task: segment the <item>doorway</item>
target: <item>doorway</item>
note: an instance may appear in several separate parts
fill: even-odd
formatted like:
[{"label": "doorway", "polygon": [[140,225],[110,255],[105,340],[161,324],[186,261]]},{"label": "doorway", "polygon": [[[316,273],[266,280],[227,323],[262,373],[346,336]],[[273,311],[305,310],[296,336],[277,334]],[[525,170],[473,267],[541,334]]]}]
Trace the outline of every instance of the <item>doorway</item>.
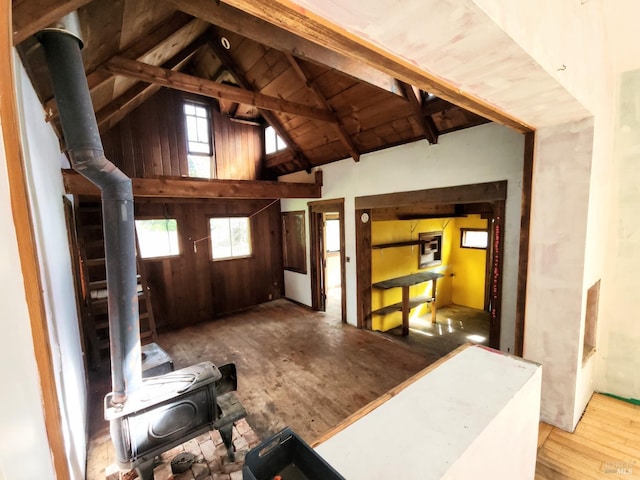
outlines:
[{"label": "doorway", "polygon": [[[396,249],[414,245],[422,245],[424,240],[409,238],[385,244],[374,244],[372,223],[385,220],[443,219],[465,217],[478,214],[488,220],[487,229],[474,229],[485,231],[487,239],[484,282],[481,288],[479,309],[488,310],[490,315],[489,334],[489,346],[498,348],[500,343],[503,250],[504,242],[504,215],[507,181],[479,184],[359,197],[355,198],[356,222],[356,232],[358,328],[377,329],[373,324],[375,315],[386,315],[388,309],[401,309],[403,332],[408,332],[409,310],[412,304],[410,294],[403,293],[401,303],[391,303],[391,295],[384,296],[384,303],[372,308],[372,290],[390,288],[385,283],[386,278],[372,278],[373,249]],[[438,278],[452,278],[442,264],[443,273],[437,272]],[[428,302],[436,302],[435,290],[430,292]],[[393,285],[405,278],[394,278]]]},{"label": "doorway", "polygon": [[326,312],[341,318],[342,323],[346,323],[345,239],[344,216],[344,199],[337,199],[314,202],[309,202],[310,234],[310,255],[312,306],[314,310]]}]

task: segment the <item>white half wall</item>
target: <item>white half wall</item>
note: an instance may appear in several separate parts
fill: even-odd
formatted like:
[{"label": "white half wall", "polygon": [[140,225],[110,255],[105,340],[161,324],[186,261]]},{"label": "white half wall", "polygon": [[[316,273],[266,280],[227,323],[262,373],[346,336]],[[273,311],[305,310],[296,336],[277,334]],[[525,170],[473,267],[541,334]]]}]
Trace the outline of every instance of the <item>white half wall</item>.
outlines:
[{"label": "white half wall", "polygon": [[63,202],[64,190],[60,168],[64,158],[60,152],[58,139],[51,128],[44,120],[44,112],[27,75],[17,56],[15,60],[17,98],[21,127],[22,144],[30,202],[39,262],[48,327],[49,338],[58,396],[68,463],[72,479],[84,479],[86,463],[87,396],[83,355],[80,338],[74,284]]},{"label": "white half wall", "polygon": [[[502,305],[501,349],[513,353],[516,304],[516,294],[521,206],[522,172],[524,153],[524,136],[504,127],[494,124],[489,124],[441,136],[437,145],[429,145],[426,140],[363,155],[358,163],[348,159],[323,166],[323,199],[345,198],[345,256],[351,258],[346,267],[347,322],[356,325],[356,269],[354,199],[360,196],[507,180],[507,197],[505,219],[505,232]],[[291,272],[285,272],[285,293],[287,297],[307,305],[311,304],[310,276]],[[307,200],[282,200],[282,211],[307,210]],[[281,177],[283,181],[313,181],[314,176],[302,172]],[[309,241],[309,233],[307,220],[307,252]]]}]

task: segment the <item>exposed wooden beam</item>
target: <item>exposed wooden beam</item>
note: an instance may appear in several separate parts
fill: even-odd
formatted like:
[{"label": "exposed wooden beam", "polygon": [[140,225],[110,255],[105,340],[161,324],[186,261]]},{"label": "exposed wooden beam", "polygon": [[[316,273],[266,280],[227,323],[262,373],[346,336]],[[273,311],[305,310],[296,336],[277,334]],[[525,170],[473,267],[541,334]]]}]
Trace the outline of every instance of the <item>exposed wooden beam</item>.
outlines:
[{"label": "exposed wooden beam", "polygon": [[435,97],[423,103],[421,107],[422,115],[429,116],[438,113],[457,106],[445,100]]},{"label": "exposed wooden beam", "polygon": [[[112,127],[134,108],[140,104],[144,99],[148,98],[162,87],[156,84],[138,83],[97,112],[96,117],[99,129],[102,132]],[[195,40],[175,56],[164,64],[163,67],[173,71],[181,69],[206,42],[208,36],[202,35]]]},{"label": "exposed wooden beam", "polygon": [[[286,53],[286,57],[294,70],[314,97],[319,107],[326,109],[335,113],[335,111],[324,96],[316,86],[311,82],[309,77],[297,59],[290,54]],[[357,148],[348,134],[344,125],[344,124],[340,118],[336,113],[336,122],[334,126],[340,140],[343,144],[354,161],[358,162],[360,159],[360,154]]]},{"label": "exposed wooden beam", "polygon": [[478,203],[493,202],[506,199],[507,181],[498,181],[478,184],[447,187],[425,190],[394,193],[357,197],[355,203],[355,209],[367,209],[408,206],[419,204],[441,204]]},{"label": "exposed wooden beam", "polygon": [[[190,16],[182,12],[177,12],[151,32],[138,40],[118,53],[117,55],[134,60],[141,60],[150,54],[162,48],[169,43],[174,40],[175,36],[185,29],[193,29],[195,25],[201,21]],[[90,92],[92,93],[114,77],[99,67],[87,74],[87,80]],[[57,119],[57,106],[54,98],[50,98],[45,104],[45,110],[48,114],[50,119],[56,121]]]},{"label": "exposed wooden beam", "polygon": [[[285,142],[295,158],[308,168],[311,168],[312,165],[302,150],[289,134],[275,114],[268,110],[263,109],[259,109],[260,114]],[[222,64],[231,74],[242,88],[249,90],[255,90],[254,86],[248,81],[243,73],[239,69],[236,64],[227,52],[216,42],[210,40],[208,45]]]},{"label": "exposed wooden beam", "polygon": [[337,53],[300,37],[236,8],[221,3],[216,4],[208,0],[166,0],[173,4],[178,9],[208,22],[274,49],[323,65],[343,73],[351,77],[395,94],[400,94],[393,77],[364,62],[356,60],[348,54]]},{"label": "exposed wooden beam", "polygon": [[[522,133],[533,131],[533,127],[513,117],[478,97],[463,92],[457,87],[413,64],[356,36],[325,19],[297,6],[291,2],[280,0],[222,0],[224,6],[234,7],[280,28],[288,31],[320,46],[376,68],[385,73],[462,107],[488,119],[510,127]],[[185,0],[169,0],[181,5]],[[198,0],[198,3],[209,4],[206,0]]]},{"label": "exposed wooden beam", "polygon": [[412,86],[399,80],[397,81],[404,95],[408,102],[412,113],[416,119],[425,137],[430,144],[437,144],[438,138],[438,133],[433,120],[429,117],[425,117],[422,112],[422,107]]},{"label": "exposed wooden beam", "polygon": [[224,99],[269,110],[296,115],[328,122],[335,122],[335,115],[330,111],[260,94],[235,87],[151,65],[117,56],[108,61],[102,68],[114,74],[127,76],[132,78],[178,90],[219,99]]},{"label": "exposed wooden beam", "polygon": [[396,220],[406,218],[445,218],[457,215],[455,204],[448,205],[414,205],[402,207],[386,207],[373,210],[371,216],[373,221],[392,220]]},{"label": "exposed wooden beam", "polygon": [[[271,181],[230,180],[210,180],[167,177],[159,178],[132,178],[134,197],[159,198],[223,198],[266,199],[289,198],[321,198],[321,185],[316,183],[294,183]],[[62,170],[66,193],[81,195],[99,195],[99,189],[81,175],[71,170]]]},{"label": "exposed wooden beam", "polygon": [[20,2],[14,2],[12,27],[13,25],[13,45],[16,46],[27,38],[50,25],[66,15],[91,2],[93,0],[25,0]]}]

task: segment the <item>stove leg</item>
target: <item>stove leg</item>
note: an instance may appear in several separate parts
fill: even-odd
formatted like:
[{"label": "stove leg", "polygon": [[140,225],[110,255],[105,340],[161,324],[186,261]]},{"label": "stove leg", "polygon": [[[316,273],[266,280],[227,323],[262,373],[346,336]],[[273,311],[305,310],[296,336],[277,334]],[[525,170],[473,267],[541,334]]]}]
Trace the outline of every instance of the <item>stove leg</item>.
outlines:
[{"label": "stove leg", "polygon": [[221,435],[224,444],[227,449],[227,454],[230,461],[233,462],[235,461],[235,450],[232,441],[233,427],[233,423],[229,423],[219,427],[219,431]]},{"label": "stove leg", "polygon": [[155,458],[146,461],[137,466],[136,470],[140,479],[141,480],[154,480],[154,472],[153,472],[155,464]]}]

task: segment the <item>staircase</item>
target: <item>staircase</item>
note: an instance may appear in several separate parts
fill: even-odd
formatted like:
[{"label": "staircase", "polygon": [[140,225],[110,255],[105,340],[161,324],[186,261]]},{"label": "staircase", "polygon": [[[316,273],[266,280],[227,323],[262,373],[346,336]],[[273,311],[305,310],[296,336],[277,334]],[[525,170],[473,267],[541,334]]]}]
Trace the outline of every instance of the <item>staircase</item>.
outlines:
[{"label": "staircase", "polygon": [[[82,288],[81,297],[83,301],[82,315],[86,349],[85,354],[92,368],[99,369],[104,358],[108,358],[109,345],[108,299],[101,204],[99,199],[84,199],[76,200],[75,212],[78,246],[81,265]],[[144,270],[144,265],[138,254],[136,261],[137,265],[138,293],[141,344],[145,344],[157,341],[157,336],[151,301],[151,296]]]}]

